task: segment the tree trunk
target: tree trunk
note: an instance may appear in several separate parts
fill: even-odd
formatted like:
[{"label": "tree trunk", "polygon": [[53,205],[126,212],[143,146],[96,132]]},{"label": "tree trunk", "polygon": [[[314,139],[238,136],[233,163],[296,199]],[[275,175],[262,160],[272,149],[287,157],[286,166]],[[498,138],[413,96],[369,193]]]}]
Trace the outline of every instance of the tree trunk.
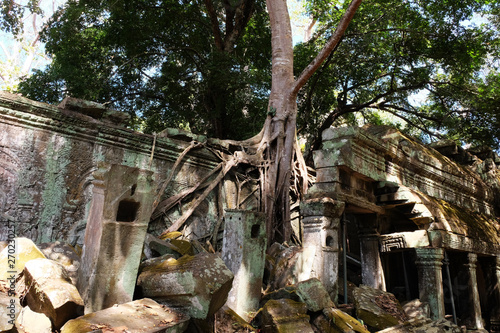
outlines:
[{"label": "tree trunk", "polygon": [[260,149],[265,149],[265,159],[268,163],[263,166],[262,179],[263,201],[263,209],[266,213],[268,242],[269,246],[274,241],[280,242],[289,241],[292,233],[290,221],[290,207],[289,188],[294,154],[300,154],[300,151],[295,152],[297,107],[296,99],[299,91],[339,43],[343,34],[354,15],[362,0],[353,0],[340,22],[335,32],[327,43],[325,47],[307,67],[295,81],[293,75],[293,48],[291,27],[286,0],[266,0],[270,20],[272,35],[272,85],[268,108],[269,115],[264,126],[264,132]]}]

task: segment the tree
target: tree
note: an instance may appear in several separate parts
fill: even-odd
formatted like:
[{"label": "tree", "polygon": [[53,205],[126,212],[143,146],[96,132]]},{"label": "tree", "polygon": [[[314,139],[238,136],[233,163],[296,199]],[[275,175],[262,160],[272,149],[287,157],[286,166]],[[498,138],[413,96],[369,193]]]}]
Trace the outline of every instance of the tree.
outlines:
[{"label": "tree", "polygon": [[270,16],[272,35],[272,83],[268,109],[269,114],[264,126],[257,153],[266,146],[265,159],[270,162],[269,169],[264,168],[263,187],[264,208],[268,229],[268,238],[280,241],[289,241],[291,236],[289,194],[288,190],[290,177],[292,176],[292,163],[295,156],[301,165],[302,176],[303,181],[302,190],[307,191],[307,177],[304,164],[297,143],[296,131],[297,111],[297,96],[300,90],[325,59],[329,56],[340,41],[362,0],[353,0],[349,5],[337,26],[337,28],[323,48],[313,60],[295,80],[293,74],[293,50],[290,20],[285,2],[277,0],[267,0],[268,11]]},{"label": "tree", "polygon": [[0,37],[0,80],[3,90],[14,91],[21,78],[29,74],[32,68],[41,67],[48,62],[39,41],[40,33],[47,20],[47,17],[50,17],[60,2],[59,0],[47,0],[45,1],[23,1],[19,2],[9,1],[2,1],[2,11],[0,15],[0,24],[1,28]]},{"label": "tree", "polygon": [[[211,0],[182,2],[175,0],[159,1],[143,0],[125,1],[73,0],[67,2],[64,8],[57,12],[43,36],[48,53],[53,55],[53,62],[47,69],[38,71],[20,86],[20,92],[31,98],[57,104],[66,94],[111,105],[117,109],[125,110],[134,114],[147,132],[158,131],[168,126],[186,127],[194,132],[203,133],[213,137],[239,139],[255,134],[259,130],[264,118],[269,87],[267,78],[270,68],[269,58],[264,56],[269,48],[267,42],[270,37],[264,3],[258,0],[218,1]],[[51,86],[53,92],[47,92],[47,85]]]},{"label": "tree", "polygon": [[[299,132],[309,137],[312,150],[319,148],[321,132],[338,121],[354,121],[353,113],[360,112],[367,122],[381,122],[381,111],[401,119],[397,124],[403,130],[407,130],[413,135],[441,137],[453,134],[466,138],[467,131],[456,133],[456,123],[474,121],[463,117],[463,106],[460,102],[460,91],[467,91],[472,84],[483,80],[481,73],[489,56],[498,54],[496,29],[487,20],[482,24],[475,24],[469,20],[498,10],[496,3],[485,1],[454,1],[425,3],[414,1],[371,1],[364,4],[335,52],[316,73],[299,94]],[[322,1],[313,1],[309,7],[309,12],[319,23],[315,37],[309,42],[296,46],[296,68],[303,67],[324,43],[331,25],[343,12],[337,8],[322,6]],[[412,97],[422,92],[432,103],[412,103]],[[486,115],[484,108],[481,113],[475,112],[476,119]],[[437,107],[439,100],[447,102]]]},{"label": "tree", "polygon": [[[301,122],[303,129],[316,116],[321,122],[315,126],[321,129],[329,126],[340,117],[360,111],[368,118],[373,117],[366,109],[384,110],[404,119],[408,123],[431,134],[452,123],[448,119],[461,120],[468,119],[462,107],[467,103],[474,104],[473,98],[459,100],[456,92],[468,87],[471,92],[481,86],[477,73],[492,50],[486,42],[493,42],[495,36],[488,30],[463,28],[461,24],[477,10],[482,10],[492,3],[471,0],[424,3],[417,1],[370,1],[360,7],[361,0],[331,2],[311,1],[311,15],[322,24],[315,37],[309,42],[296,48],[303,71],[294,76],[294,54],[289,17],[285,0],[267,0],[271,38],[271,86],[259,80],[268,73],[268,58],[264,52],[268,34],[268,22],[263,6],[255,1],[253,15],[247,14],[253,3],[243,0],[235,3],[206,1],[181,3],[175,0],[161,2],[137,1],[130,2],[83,0],[71,2],[56,18],[47,33],[48,49],[56,55],[52,67],[29,79],[23,89],[29,94],[44,96],[42,82],[51,82],[62,88],[60,92],[79,92],[81,97],[140,111],[145,115],[151,130],[158,124],[188,124],[191,129],[209,128],[205,133],[222,135],[236,122],[223,124],[225,120],[237,120],[243,106],[251,108],[256,100],[259,106],[248,113],[266,117],[260,134],[243,141],[227,141],[233,154],[204,193],[208,193],[231,167],[243,163],[256,166],[261,174],[262,210],[266,212],[269,240],[286,241],[291,238],[289,189],[290,179],[299,180],[302,193],[307,189],[307,172],[297,143],[296,128],[298,116],[297,101],[302,101]],[[425,88],[436,97],[435,103],[448,99],[453,110],[431,109],[430,104],[416,107],[408,102],[410,95]],[[260,104],[270,89],[267,108]],[[182,218],[172,226],[177,227],[184,222]],[[484,115],[474,111],[476,116],[486,119]],[[237,138],[237,134],[228,132],[228,136]],[[207,37],[207,26],[213,32]],[[226,104],[233,98],[234,106]],[[352,20],[359,7],[361,12]],[[234,126],[240,134],[242,127]]]}]

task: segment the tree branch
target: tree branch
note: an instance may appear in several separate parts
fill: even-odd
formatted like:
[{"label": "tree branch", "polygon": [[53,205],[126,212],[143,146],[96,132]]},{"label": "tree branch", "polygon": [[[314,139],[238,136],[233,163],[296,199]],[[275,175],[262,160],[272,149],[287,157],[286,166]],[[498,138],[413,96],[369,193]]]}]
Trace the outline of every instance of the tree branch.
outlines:
[{"label": "tree branch", "polygon": [[219,26],[219,24],[216,11],[213,5],[213,4],[212,0],[204,0],[206,8],[210,18],[211,23],[212,31],[214,35],[215,44],[218,50],[223,51],[224,47],[224,44],[221,35],[222,35]]},{"label": "tree branch", "polygon": [[362,1],[363,0],[353,0],[344,14],[339,23],[334,33],[325,46],[318,54],[314,60],[306,67],[295,82],[292,88],[291,93],[292,96],[296,96],[298,92],[305,84],[315,71],[320,67],[323,62],[328,56],[335,48],[340,41],[344,33],[355,14]]}]

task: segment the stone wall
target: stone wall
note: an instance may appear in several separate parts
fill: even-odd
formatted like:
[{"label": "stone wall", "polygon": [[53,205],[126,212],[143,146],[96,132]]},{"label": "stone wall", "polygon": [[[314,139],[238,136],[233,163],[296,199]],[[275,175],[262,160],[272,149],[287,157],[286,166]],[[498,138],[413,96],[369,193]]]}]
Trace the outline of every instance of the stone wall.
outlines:
[{"label": "stone wall", "polygon": [[[106,109],[102,106],[94,103],[63,103],[58,107],[32,101],[16,95],[0,93],[0,206],[1,220],[15,219],[17,236],[25,236],[39,243],[63,239],[75,244],[82,244],[92,190],[92,174],[96,169],[99,162],[135,167],[153,171],[155,183],[159,185],[166,179],[179,155],[189,146],[191,141],[207,141],[206,137],[196,136],[176,130],[167,130],[157,137],[132,131],[119,124],[124,115]],[[211,193],[188,220],[185,232],[195,238],[211,232],[220,215],[221,208],[240,208],[235,201],[237,195],[232,177],[228,176],[220,194]],[[209,149],[199,148],[190,151],[183,160],[164,195],[168,197],[197,183],[221,162]],[[150,224],[150,233],[160,233],[181,215],[183,207],[179,206]],[[258,191],[244,204],[250,209],[257,198]],[[0,227],[0,240],[6,239],[5,222]],[[244,188],[238,197],[245,197],[252,190]]]}]

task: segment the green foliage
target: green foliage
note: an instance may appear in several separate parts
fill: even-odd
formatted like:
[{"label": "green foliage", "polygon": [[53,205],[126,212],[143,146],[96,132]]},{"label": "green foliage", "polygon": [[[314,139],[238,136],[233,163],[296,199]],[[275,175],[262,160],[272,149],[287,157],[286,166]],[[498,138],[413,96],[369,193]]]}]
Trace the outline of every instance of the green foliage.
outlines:
[{"label": "green foliage", "polygon": [[10,32],[17,36],[23,29],[23,18],[29,13],[33,14],[34,13],[39,14],[43,13],[39,5],[39,1],[35,0],[23,0],[18,2],[11,0],[2,0],[0,3],[1,7],[0,12],[0,29],[6,32]]},{"label": "green foliage", "polygon": [[[267,16],[262,1],[247,0],[236,3],[235,7],[247,3],[253,14],[248,22],[236,15],[233,22],[218,20],[224,42],[238,33],[240,37],[221,48],[213,31],[205,2],[168,0],[159,2],[148,0],[117,1],[93,0],[71,0],[53,18],[43,36],[48,53],[53,54],[53,63],[46,69],[38,72],[21,83],[19,91],[30,98],[56,104],[66,95],[109,104],[117,109],[129,112],[134,115],[136,124],[145,125],[145,131],[159,131],[166,127],[188,127],[194,132],[220,137],[246,138],[259,130],[265,116],[270,77],[270,35]],[[213,5],[219,15],[231,15],[226,12],[236,9],[228,5],[224,7],[222,2],[215,1]]]},{"label": "green foliage", "polygon": [[[133,126],[152,132],[168,127],[180,127],[211,136],[239,139],[246,138],[259,130],[267,114],[267,100],[270,89],[270,69],[271,57],[269,24],[263,0],[220,1],[146,0],[71,0],[54,17],[42,36],[54,60],[50,66],[28,78],[20,86],[19,91],[30,98],[56,104],[67,94],[111,105],[135,115]],[[497,124],[499,91],[498,74],[494,69],[487,76],[482,73],[491,62],[496,68],[499,43],[497,32],[500,25],[500,4],[494,1],[479,0],[418,1],[414,0],[365,0],[356,14],[340,45],[309,81],[298,97],[298,131],[314,142],[324,128],[338,123],[357,124],[364,122],[393,125],[426,141],[431,137],[447,137],[464,142],[498,144],[500,132],[490,124]],[[318,23],[315,35],[310,41],[296,46],[294,63],[297,75],[313,59],[329,38],[349,3],[345,1],[307,0],[307,11]],[[243,19],[236,14],[243,4],[251,8],[249,19]],[[414,101],[416,94],[426,96],[426,100]],[[473,24],[482,14],[485,18],[482,24]],[[214,14],[218,19],[214,30]]]},{"label": "green foliage", "polygon": [[[401,129],[428,140],[430,136],[452,136],[467,140],[482,140],[494,133],[485,125],[494,110],[484,104],[481,110],[477,108],[463,116],[463,91],[480,82],[485,85],[480,75],[489,58],[498,54],[496,49],[497,37],[491,24],[475,25],[469,21],[480,14],[486,15],[499,7],[491,1],[470,0],[428,1],[373,0],[363,2],[335,53],[311,79],[300,95],[298,123],[302,133],[318,139],[320,131],[336,121],[356,122],[360,118],[341,119],[354,112],[363,112],[365,122],[378,123],[390,123]],[[309,0],[308,10],[319,22],[315,38],[307,43],[296,46],[295,66],[298,72],[318,51],[326,41],[347,4],[343,1],[327,2],[320,0]],[[414,102],[414,95],[426,92],[432,103]],[[395,122],[385,115],[394,115],[401,119]],[[473,132],[469,131],[473,124],[480,126]]]}]

